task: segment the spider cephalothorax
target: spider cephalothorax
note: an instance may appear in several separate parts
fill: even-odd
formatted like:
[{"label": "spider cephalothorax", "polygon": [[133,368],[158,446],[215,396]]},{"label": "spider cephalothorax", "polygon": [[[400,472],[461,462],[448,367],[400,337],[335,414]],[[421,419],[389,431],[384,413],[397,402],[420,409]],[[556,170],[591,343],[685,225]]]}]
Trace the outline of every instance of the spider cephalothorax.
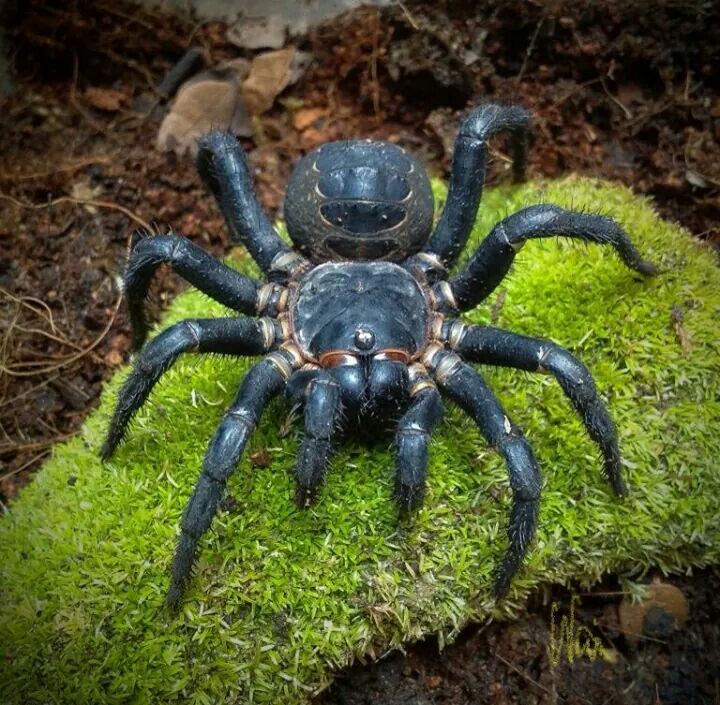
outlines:
[{"label": "spider cephalothorax", "polygon": [[290,178],[284,213],[297,252],[283,243],[256,201],[242,150],[232,134],[214,131],[200,140],[198,160],[199,173],[214,194],[234,236],[245,245],[268,279],[266,284],[235,272],[181,236],[136,237],[125,278],[129,312],[137,347],[145,341],[144,298],[155,268],[165,262],[198,288],[241,315],[226,318],[186,320],[163,331],[144,347],[121,392],[102,453],[108,459],[120,442],[134,413],[146,400],[153,386],[182,352],[264,356],[246,376],[208,448],[200,477],[183,518],[168,597],[169,604],[177,605],[187,584],[200,539],[210,525],[225,487],[267,403],[281,391],[304,413],[305,430],[296,465],[296,502],[307,507],[323,483],[340,418],[357,427],[397,417],[395,498],[403,512],[421,503],[426,479],[429,439],[442,414],[441,390],[472,416],[485,438],[504,457],[513,494],[508,547],[496,579],[496,595],[505,593],[527,550],[536,528],[541,479],[532,448],[469,361],[553,374],[602,452],[604,470],[617,495],[625,492],[616,432],[587,369],[568,352],[553,343],[494,328],[463,323],[457,316],[485,299],[506,275],[517,252],[528,239],[560,235],[612,246],[628,266],[646,275],[655,269],[643,261],[623,230],[610,218],[544,205],[527,207],[497,223],[463,268],[450,278],[447,274],[467,241],[478,208],[484,180],[487,139],[498,132],[510,135],[515,177],[520,178],[524,170],[528,114],[517,106],[483,105],[468,113],[456,141],[448,199],[432,235],[433,204],[428,179],[422,166],[401,148],[384,142],[354,141],[328,143],[304,157]]}]

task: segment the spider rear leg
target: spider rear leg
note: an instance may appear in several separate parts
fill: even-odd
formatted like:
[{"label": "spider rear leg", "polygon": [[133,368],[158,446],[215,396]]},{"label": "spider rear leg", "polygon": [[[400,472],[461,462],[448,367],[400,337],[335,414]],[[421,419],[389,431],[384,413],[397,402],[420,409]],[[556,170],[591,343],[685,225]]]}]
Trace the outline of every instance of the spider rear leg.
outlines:
[{"label": "spider rear leg", "polygon": [[450,352],[440,352],[435,355],[432,366],[440,387],[464,410],[472,417],[489,444],[498,450],[505,460],[513,496],[511,513],[508,529],[509,544],[495,579],[495,594],[500,599],[507,591],[513,577],[521,565],[535,534],[536,529],[542,480],[532,448],[518,427],[511,422],[495,396],[478,373],[460,359],[458,355]]},{"label": "spider rear leg", "polygon": [[436,293],[445,309],[464,311],[474,307],[488,296],[497,286],[508,272],[517,252],[528,239],[550,237],[558,235],[612,246],[626,265],[644,275],[653,275],[657,273],[655,266],[642,258],[626,233],[613,219],[599,215],[569,211],[554,205],[535,205],[516,212],[498,223],[481,243],[466,265],[449,283],[449,293],[445,281],[435,285]]},{"label": "spider rear leg", "polygon": [[305,433],[302,440],[295,469],[296,485],[295,500],[299,507],[304,508],[309,506],[315,498],[318,490],[325,478],[329,462],[333,451],[332,438],[341,416],[341,397],[339,384],[326,371],[320,371],[307,385],[304,406]]},{"label": "spider rear leg", "polygon": [[137,349],[142,346],[147,334],[147,326],[144,314],[144,303],[153,274],[160,264],[170,264],[177,273],[202,292],[231,309],[250,315],[257,313],[258,295],[260,283],[232,269],[204,251],[185,237],[172,235],[149,237],[136,237],[124,279],[124,286],[128,303],[129,316],[133,332],[133,348]]},{"label": "spider rear leg", "polygon": [[615,492],[621,497],[628,492],[621,473],[621,462],[616,428],[598,394],[594,380],[587,368],[568,351],[550,341],[524,336],[490,327],[478,326],[467,326],[455,321],[453,325],[461,328],[453,347],[463,358],[476,363],[511,367],[528,371],[548,372],[554,376],[576,411],[582,419],[588,434],[598,446],[603,456],[603,468]]},{"label": "spider rear leg", "polygon": [[199,541],[209,527],[214,517],[228,479],[235,470],[248,441],[269,401],[284,388],[287,378],[287,371],[278,366],[271,355],[253,367],[244,378],[236,398],[226,413],[210,443],[203,464],[203,469],[182,519],[181,530],[173,564],[167,602],[171,608],[177,609],[191,575]]},{"label": "spider rear leg", "polygon": [[121,441],[133,416],[146,400],[155,384],[183,352],[215,353],[237,355],[258,355],[267,351],[274,342],[275,332],[274,324],[268,319],[257,320],[246,318],[220,318],[216,319],[189,319],[169,327],[154,338],[143,348],[132,371],[126,380],[119,394],[113,417],[101,453],[102,460],[107,460]]},{"label": "spider rear leg", "polygon": [[440,395],[435,385],[418,367],[414,366],[410,368],[411,398],[410,404],[398,424],[395,441],[396,475],[394,493],[397,504],[402,514],[408,513],[422,504],[425,488],[428,459],[428,446],[432,432],[442,418],[443,408]]}]

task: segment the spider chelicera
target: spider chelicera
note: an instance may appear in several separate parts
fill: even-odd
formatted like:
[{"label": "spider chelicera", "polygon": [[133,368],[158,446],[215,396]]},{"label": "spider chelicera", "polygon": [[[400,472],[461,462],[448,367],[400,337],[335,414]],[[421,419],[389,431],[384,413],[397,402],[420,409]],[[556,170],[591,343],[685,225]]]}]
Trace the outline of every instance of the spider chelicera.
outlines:
[{"label": "spider chelicera", "polygon": [[131,419],[164,372],[185,352],[265,357],[249,370],[209,445],[200,476],[183,517],[168,596],[169,604],[177,607],[189,580],[199,541],[211,524],[226,484],[268,402],[282,391],[304,414],[304,432],[295,469],[297,503],[307,507],[323,482],[341,418],[351,428],[395,420],[395,498],[403,512],[418,506],[424,495],[430,435],[442,417],[441,391],[472,417],[485,438],[504,458],[513,492],[507,549],[496,576],[495,593],[502,597],[525,556],[535,531],[542,479],[531,447],[471,362],[553,374],[601,451],[606,475],[617,495],[625,494],[616,430],[587,369],[566,350],[548,341],[463,322],[457,316],[481,303],[505,277],[516,254],[528,239],[560,235],[612,246],[627,266],[647,276],[654,273],[616,222],[600,215],[569,211],[553,205],[531,205],[496,224],[459,273],[447,278],[471,231],[484,185],[488,138],[501,132],[509,135],[515,179],[524,176],[529,116],[521,107],[486,104],[471,110],[462,122],[455,145],[448,198],[434,230],[432,189],[423,166],[402,148],[382,141],[356,140],[326,143],[305,156],[292,173],[285,196],[284,215],[294,249],[283,243],[256,200],[242,148],[230,133],[215,131],[199,140],[198,171],[216,198],[234,238],[243,243],[268,279],[266,284],[234,271],[181,236],[136,237],[125,276],[125,288],[136,348],[146,339],[143,303],[155,268],[166,262],[196,288],[243,316],[186,320],[163,331],[143,347],[120,393],[101,456],[109,458],[123,437]]}]

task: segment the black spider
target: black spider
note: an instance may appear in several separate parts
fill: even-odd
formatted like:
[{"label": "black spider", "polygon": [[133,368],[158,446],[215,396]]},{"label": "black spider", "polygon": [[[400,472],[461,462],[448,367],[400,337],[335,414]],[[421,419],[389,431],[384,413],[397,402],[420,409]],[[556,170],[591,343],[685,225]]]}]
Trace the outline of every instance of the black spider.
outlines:
[{"label": "black spider", "polygon": [[456,316],[482,302],[505,277],[517,252],[528,239],[561,235],[613,246],[627,266],[649,276],[656,269],[642,259],[622,229],[610,218],[544,205],[530,206],[498,222],[459,273],[447,279],[447,273],[466,243],[478,209],[485,176],[487,139],[498,133],[509,133],[516,179],[523,177],[529,117],[521,107],[488,104],[475,108],[463,120],[455,146],[448,199],[432,235],[433,201],[430,184],[422,166],[398,145],[367,140],[327,143],[304,157],[291,175],[285,199],[285,220],[296,250],[284,244],[257,203],[242,149],[231,133],[213,132],[200,139],[197,164],[201,176],[215,196],[234,237],[245,245],[269,280],[265,285],[229,268],[181,236],[139,237],[133,247],[124,281],[136,347],[145,341],[144,299],[154,270],[165,262],[198,289],[245,316],[186,320],[165,330],[144,347],[119,396],[101,457],[109,458],[121,440],[134,413],[144,403],[156,382],[184,351],[265,357],[248,372],[209,446],[199,480],[184,515],[167,602],[177,607],[190,576],[199,540],[210,525],[225,487],[267,403],[283,389],[291,402],[304,410],[305,431],[295,469],[297,503],[307,507],[324,479],[341,413],[357,427],[397,416],[395,497],[404,512],[423,501],[430,434],[443,415],[439,388],[472,416],[488,443],[498,449],[506,462],[513,494],[508,548],[495,580],[496,595],[503,596],[528,549],[536,527],[541,479],[532,449],[479,374],[465,361],[553,373],[601,451],[606,475],[617,495],[625,494],[616,431],[586,368],[567,351],[550,342],[484,326],[466,325]]}]

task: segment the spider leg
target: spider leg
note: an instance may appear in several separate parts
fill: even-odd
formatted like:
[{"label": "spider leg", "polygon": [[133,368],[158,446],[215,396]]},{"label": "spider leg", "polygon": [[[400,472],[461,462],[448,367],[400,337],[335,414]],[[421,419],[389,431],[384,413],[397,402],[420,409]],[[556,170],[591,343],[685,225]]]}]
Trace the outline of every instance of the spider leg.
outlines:
[{"label": "spider leg", "polygon": [[536,528],[542,479],[532,448],[518,427],[511,422],[498,401],[481,376],[454,353],[445,351],[436,353],[431,362],[434,375],[442,390],[473,418],[489,444],[497,449],[505,460],[513,496],[511,513],[508,529],[509,544],[495,580],[495,593],[498,598],[506,593],[513,577],[520,566],[534,536]]},{"label": "spider leg", "polygon": [[199,540],[210,526],[228,479],[235,470],[246,445],[269,401],[284,388],[287,378],[287,370],[283,369],[272,359],[273,353],[251,369],[243,380],[236,398],[225,415],[210,443],[204,459],[203,468],[181,522],[181,530],[173,564],[167,602],[171,608],[177,608],[190,578]]},{"label": "spider leg", "polygon": [[117,403],[101,453],[102,460],[107,460],[125,435],[129,423],[136,412],[146,400],[154,386],[181,354],[188,351],[237,355],[257,355],[266,352],[274,342],[275,332],[274,324],[268,319],[257,320],[246,318],[221,318],[217,319],[189,319],[169,327],[154,338],[143,348],[132,371],[126,380],[119,394]]},{"label": "spider leg", "polygon": [[421,366],[411,366],[410,371],[410,404],[398,424],[395,441],[396,476],[394,494],[401,513],[408,513],[422,504],[425,491],[426,474],[428,462],[428,446],[432,432],[442,418],[443,412],[442,400],[436,386],[423,371]]},{"label": "spider leg", "polygon": [[[213,131],[200,138],[198,145],[199,149],[196,162],[199,174],[217,201],[233,238],[243,244],[263,271],[269,274],[287,265],[290,260],[295,264],[304,260],[282,241],[259,204],[253,190],[252,181],[243,149],[232,133],[224,131]],[[285,261],[281,263],[282,254]]]},{"label": "spider leg", "polygon": [[298,506],[304,508],[309,506],[315,498],[318,490],[324,479],[333,449],[332,438],[341,416],[340,384],[325,370],[319,372],[307,385],[305,394],[304,411],[305,430],[295,469],[296,485],[295,499]]},{"label": "spider leg", "polygon": [[201,291],[227,307],[246,314],[256,314],[258,305],[259,282],[236,271],[221,262],[184,237],[173,235],[135,238],[124,279],[124,286],[127,298],[129,315],[133,333],[133,349],[139,349],[147,336],[147,326],[143,309],[151,279],[158,266],[165,263],[170,264],[176,272]]},{"label": "spider leg", "polygon": [[582,419],[588,434],[599,447],[603,457],[604,470],[615,492],[621,497],[628,492],[621,473],[621,462],[616,428],[607,410],[599,397],[594,380],[587,368],[568,351],[550,341],[524,336],[490,327],[478,326],[467,326],[457,321],[451,325],[459,328],[452,346],[464,359],[478,363],[511,367],[528,371],[548,372],[554,376],[576,411]]},{"label": "spider leg", "polygon": [[455,144],[447,200],[434,232],[421,253],[411,258],[413,264],[419,267],[432,277],[442,273],[453,264],[464,247],[474,223],[484,184],[487,160],[487,143],[490,138],[501,133],[509,133],[514,177],[517,181],[524,179],[530,116],[522,107],[485,104],[475,108],[463,119]]},{"label": "spider leg", "polygon": [[508,272],[516,253],[529,239],[550,237],[559,235],[612,246],[626,265],[644,275],[653,275],[657,273],[655,266],[642,258],[626,233],[613,219],[595,214],[569,211],[554,205],[535,205],[514,213],[497,224],[479,246],[466,265],[449,283],[449,293],[445,281],[436,285],[438,295],[447,307],[465,311],[477,305],[492,292]]}]

